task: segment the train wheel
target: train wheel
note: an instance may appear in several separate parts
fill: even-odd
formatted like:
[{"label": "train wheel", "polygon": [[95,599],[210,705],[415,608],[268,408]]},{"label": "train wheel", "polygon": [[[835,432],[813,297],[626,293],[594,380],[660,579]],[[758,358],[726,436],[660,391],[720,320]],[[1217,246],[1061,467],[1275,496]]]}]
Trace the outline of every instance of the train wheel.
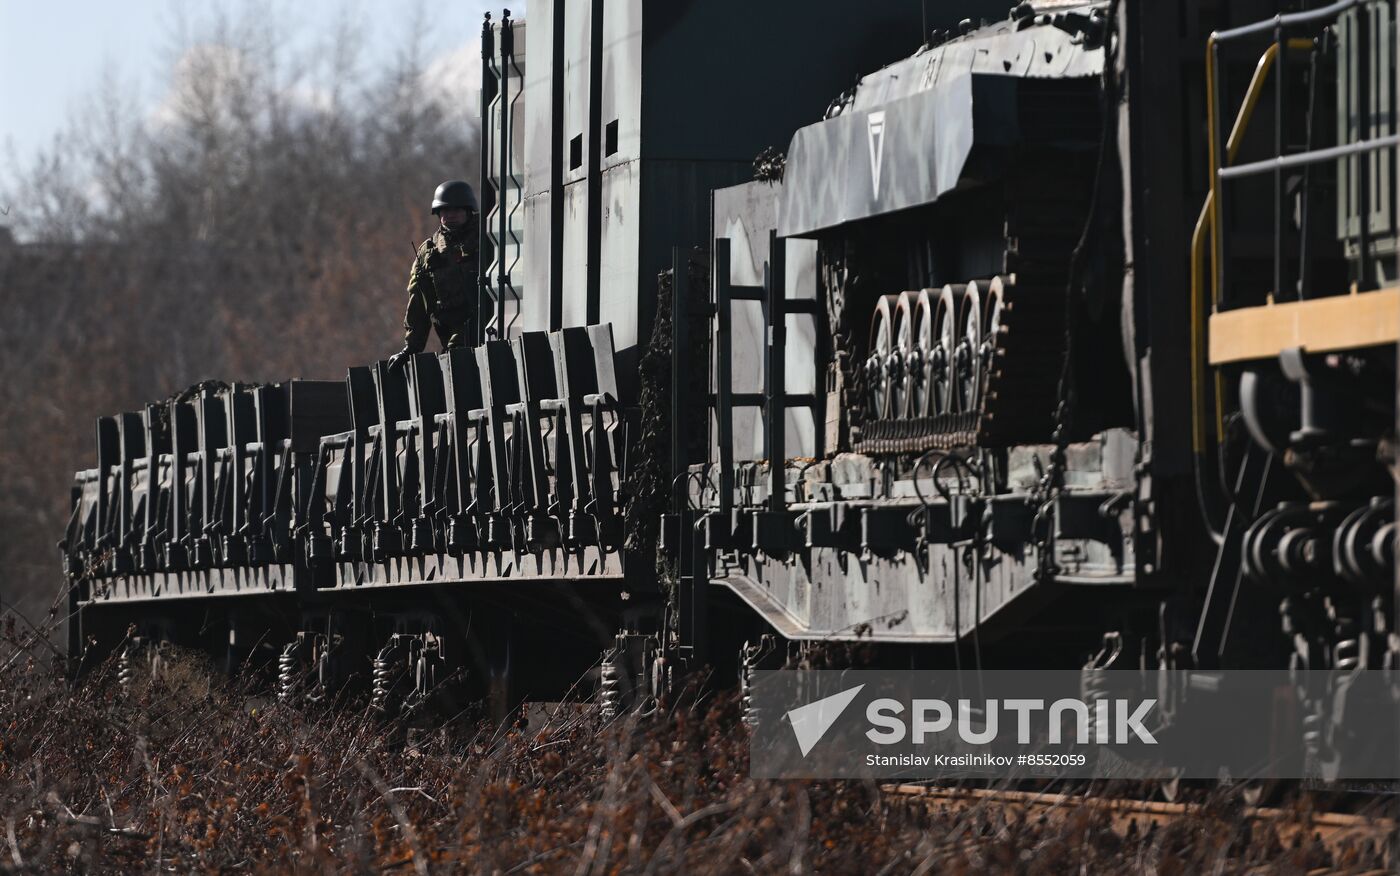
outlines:
[{"label": "train wheel", "polygon": [[893,415],[892,400],[892,390],[889,367],[891,356],[895,349],[895,318],[899,295],[885,295],[878,300],[872,320],[869,343],[869,356],[866,363],[867,399],[872,419],[888,419]]},{"label": "train wheel", "polygon": [[987,391],[994,371],[1000,368],[998,358],[1003,347],[1003,319],[1008,279],[998,276],[992,280],[987,293],[987,299],[984,304],[983,327],[980,347],[981,383],[980,390],[983,400],[987,395]]},{"label": "train wheel", "polygon": [[961,412],[977,411],[980,405],[982,313],[982,289],[976,282],[967,284],[960,305],[956,324],[957,338],[953,356],[955,373],[953,387],[957,400],[957,410]]},{"label": "train wheel", "polygon": [[892,387],[891,418],[906,418],[912,415],[916,393],[917,371],[920,363],[915,340],[915,313],[916,301],[914,292],[904,292],[898,296],[895,310],[894,349],[888,368]]},{"label": "train wheel", "polygon": [[938,290],[924,289],[912,294],[915,298],[913,343],[916,360],[912,365],[911,370],[913,380],[911,406],[914,417],[925,417],[940,412],[938,393],[939,380],[936,376],[942,367],[942,361],[936,361],[936,350],[941,348],[935,344],[935,325]]},{"label": "train wheel", "polygon": [[955,386],[956,371],[955,352],[957,344],[957,331],[956,327],[959,304],[967,287],[960,284],[944,285],[938,299],[933,326],[933,335],[936,340],[933,358],[937,364],[933,392],[935,405],[933,413],[951,413],[957,410]]}]

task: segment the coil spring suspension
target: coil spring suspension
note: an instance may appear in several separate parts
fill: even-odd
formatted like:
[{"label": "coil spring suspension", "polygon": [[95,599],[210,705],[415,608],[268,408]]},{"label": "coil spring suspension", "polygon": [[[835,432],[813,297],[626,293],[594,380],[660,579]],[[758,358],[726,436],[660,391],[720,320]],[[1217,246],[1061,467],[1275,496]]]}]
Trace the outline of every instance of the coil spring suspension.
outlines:
[{"label": "coil spring suspension", "polygon": [[372,661],[371,708],[382,713],[389,713],[392,703],[397,667],[398,648],[396,641],[392,640],[380,650]]},{"label": "coil spring suspension", "polygon": [[741,648],[740,659],[740,687],[741,693],[742,723],[751,730],[757,726],[762,717],[761,710],[757,707],[753,695],[754,674],[775,650],[775,640],[771,634],[765,634],[755,643],[745,642]]},{"label": "coil spring suspension", "polygon": [[[1094,702],[1111,699],[1116,695],[1116,691],[1109,683],[1109,676],[1103,671],[1115,668],[1124,651],[1124,640],[1121,632],[1114,631],[1103,634],[1101,649],[1086,665],[1081,673],[1080,684],[1080,697],[1086,702]],[[1091,709],[1087,721],[1087,728],[1090,738],[1099,739],[1098,709]]]},{"label": "coil spring suspension", "polygon": [[1360,635],[1352,634],[1337,641],[1333,649],[1333,659],[1334,667],[1340,671],[1350,671],[1362,666],[1362,658],[1364,647]]},{"label": "coil spring suspension", "polygon": [[753,668],[746,663],[741,673],[741,684],[742,724],[751,730],[757,726],[761,717],[760,711],[755,704],[752,692],[752,684]]},{"label": "coil spring suspension", "polygon": [[319,647],[315,648],[313,658],[316,668],[316,681],[302,696],[310,703],[320,703],[325,699],[330,669],[329,664],[329,643],[318,643]]},{"label": "coil spring suspension", "polygon": [[123,649],[118,659],[117,676],[119,687],[124,691],[130,691],[135,683],[137,675],[137,657],[144,644],[141,639],[137,638],[131,640]]},{"label": "coil spring suspension", "polygon": [[285,646],[279,657],[278,664],[277,697],[280,702],[287,703],[295,698],[301,673],[301,661],[298,653],[301,645],[300,635],[297,640],[289,643]]},{"label": "coil spring suspension", "polygon": [[601,664],[600,704],[603,721],[613,721],[622,711],[622,679],[623,671],[620,658],[620,649],[615,647],[606,651]]}]

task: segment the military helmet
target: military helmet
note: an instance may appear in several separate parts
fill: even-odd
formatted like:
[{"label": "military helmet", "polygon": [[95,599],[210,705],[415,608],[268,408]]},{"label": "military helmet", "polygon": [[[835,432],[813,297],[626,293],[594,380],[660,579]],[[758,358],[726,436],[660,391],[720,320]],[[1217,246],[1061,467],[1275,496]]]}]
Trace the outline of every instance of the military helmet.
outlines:
[{"label": "military helmet", "polygon": [[436,188],[432,205],[432,211],[435,215],[443,207],[456,208],[463,208],[473,212],[478,212],[478,204],[474,193],[471,187],[467,182],[459,180],[450,180],[443,183]]}]

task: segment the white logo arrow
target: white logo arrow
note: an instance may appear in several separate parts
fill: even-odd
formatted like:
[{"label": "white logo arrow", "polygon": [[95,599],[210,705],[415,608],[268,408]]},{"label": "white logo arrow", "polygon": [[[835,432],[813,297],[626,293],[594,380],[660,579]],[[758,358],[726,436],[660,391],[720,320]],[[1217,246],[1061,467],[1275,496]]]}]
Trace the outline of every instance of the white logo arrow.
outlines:
[{"label": "white logo arrow", "polygon": [[867,127],[874,195],[878,200],[882,165],[885,120],[885,111],[877,111],[869,114],[867,121]]},{"label": "white logo arrow", "polygon": [[804,758],[836,721],[865,685],[861,684],[849,689],[787,712],[787,716]]}]

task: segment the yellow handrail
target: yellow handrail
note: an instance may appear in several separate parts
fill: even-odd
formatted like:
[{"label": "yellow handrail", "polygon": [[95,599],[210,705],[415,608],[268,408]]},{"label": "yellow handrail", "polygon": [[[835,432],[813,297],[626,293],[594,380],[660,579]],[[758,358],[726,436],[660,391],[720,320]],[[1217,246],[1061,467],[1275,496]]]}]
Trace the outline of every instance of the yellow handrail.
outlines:
[{"label": "yellow handrail", "polygon": [[[1210,189],[1193,232],[1191,247],[1191,378],[1193,405],[1193,450],[1198,454],[1204,453],[1206,445],[1205,400],[1202,383],[1205,366],[1205,317],[1203,265],[1205,253],[1206,229],[1210,230],[1212,304],[1219,306],[1218,267],[1220,258],[1218,229],[1220,221],[1217,193],[1219,168],[1215,122],[1215,36],[1207,43],[1207,105],[1210,181]],[[1226,165],[1233,163],[1278,53],[1278,44],[1268,46],[1259,60],[1226,144]],[[1223,431],[1223,385],[1218,369],[1215,373],[1216,391],[1216,436]],[[1302,38],[1287,39],[1289,50],[1311,51],[1314,41]]]}]

